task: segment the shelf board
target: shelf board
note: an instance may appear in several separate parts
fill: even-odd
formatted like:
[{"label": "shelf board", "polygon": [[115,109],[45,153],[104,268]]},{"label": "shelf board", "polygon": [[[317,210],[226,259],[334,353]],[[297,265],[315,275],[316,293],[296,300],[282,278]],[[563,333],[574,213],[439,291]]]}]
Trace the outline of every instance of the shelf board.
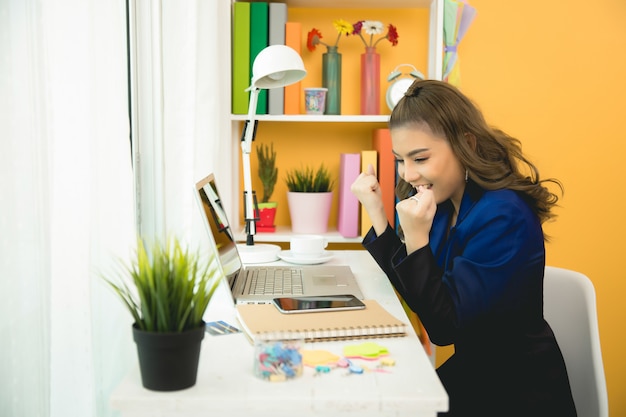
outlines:
[{"label": "shelf board", "polygon": [[[272,233],[257,233],[255,236],[255,242],[261,243],[280,242],[290,242],[291,238],[294,234],[288,226],[277,226],[276,232]],[[362,237],[359,236],[354,238],[347,238],[343,236],[335,229],[329,229],[327,233],[323,234],[329,243],[362,243]],[[236,240],[239,242],[246,242],[246,236],[243,230],[242,230],[235,234]]]},{"label": "shelf board", "polygon": [[290,7],[307,8],[358,8],[365,9],[388,8],[428,8],[434,0],[385,0],[384,2],[380,0],[284,0]]},{"label": "shelf board", "polygon": [[[274,122],[335,122],[378,123],[387,123],[389,120],[389,115],[310,115],[302,114],[300,115],[256,115],[255,119],[259,121]],[[231,114],[231,120],[236,121],[245,121],[248,116],[240,114]]]}]

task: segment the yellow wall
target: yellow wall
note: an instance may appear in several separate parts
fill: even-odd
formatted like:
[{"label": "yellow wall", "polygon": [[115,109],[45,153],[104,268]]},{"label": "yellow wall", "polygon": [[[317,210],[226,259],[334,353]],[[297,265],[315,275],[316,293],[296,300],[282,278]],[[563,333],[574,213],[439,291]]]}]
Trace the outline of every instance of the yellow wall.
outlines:
[{"label": "yellow wall", "polygon": [[626,416],[626,400],[622,395],[626,381],[624,320],[626,316],[626,274],[623,261],[626,224],[623,220],[626,195],[620,190],[626,179],[626,131],[623,126],[626,115],[626,2],[618,0],[552,2],[535,0],[523,2],[511,2],[495,0],[470,0],[479,12],[475,22],[461,46],[462,89],[481,106],[488,120],[520,138],[526,151],[536,162],[542,174],[559,178],[565,184],[565,194],[556,221],[546,226],[546,230],[554,239],[547,246],[547,264],[582,271],[591,278],[596,287],[601,341],[609,394],[610,416]]},{"label": "yellow wall", "polygon": [[[626,385],[626,363],[623,359],[626,343],[623,321],[626,317],[626,276],[623,250],[626,227],[624,220],[626,169],[626,130],[623,123],[626,118],[626,1],[620,0],[550,2],[535,0],[520,2],[493,0],[469,0],[478,11],[476,19],[459,48],[463,91],[478,103],[489,121],[521,139],[528,155],[536,162],[542,175],[558,177],[566,186],[558,219],[544,228],[554,238],[547,246],[547,264],[582,271],[591,278],[596,287],[602,347],[609,394],[610,414],[614,416],[626,415],[626,399],[620,395]],[[279,186],[283,187],[284,166],[310,160],[317,164],[325,155],[329,163],[338,165],[336,153],[356,150],[369,139],[367,130],[356,134],[340,124],[311,129],[304,125],[290,130],[289,138],[277,138],[286,128],[278,124],[259,124],[261,141],[281,140],[291,142],[278,155],[281,170]],[[349,16],[341,11],[341,16],[351,21],[363,18],[371,18],[396,24],[400,34],[400,43],[394,53],[413,42],[405,23],[379,12]],[[311,25],[319,26],[327,40],[335,36],[328,24],[330,12],[312,21],[298,13],[305,35]],[[358,97],[358,85],[351,80],[359,61],[346,65],[344,56],[344,97]],[[385,58],[392,50],[388,43],[380,47],[382,59],[389,62],[380,72],[386,74],[396,65],[407,60],[397,56]],[[303,54],[308,69],[319,68],[322,50],[311,53],[305,50]],[[283,225],[289,222],[284,188],[278,188],[277,193],[281,206]],[[425,51],[418,48],[413,62],[425,71]],[[348,44],[357,44],[356,39],[342,39],[339,47],[347,53]],[[414,16],[415,26],[421,24],[422,16]],[[358,102],[354,101],[346,109],[358,109]],[[308,76],[304,84],[314,83]]]}]

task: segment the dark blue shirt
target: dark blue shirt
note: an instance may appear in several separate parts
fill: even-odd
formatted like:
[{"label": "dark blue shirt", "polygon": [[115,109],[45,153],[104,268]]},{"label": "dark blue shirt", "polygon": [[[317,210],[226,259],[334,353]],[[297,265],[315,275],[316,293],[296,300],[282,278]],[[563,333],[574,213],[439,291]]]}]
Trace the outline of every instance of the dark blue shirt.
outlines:
[{"label": "dark blue shirt", "polygon": [[406,256],[406,248],[396,233],[389,227],[378,238],[371,229],[362,243],[385,272],[398,292],[418,315],[433,342],[439,345],[455,344],[455,354],[437,371],[450,397],[451,415],[495,415],[576,416],[563,359],[552,331],[543,318],[543,277],[545,265],[545,251],[543,231],[538,217],[520,194],[511,190],[486,191],[471,181],[467,184],[455,225],[450,225],[454,209],[450,201],[439,203],[430,234],[430,244]]}]

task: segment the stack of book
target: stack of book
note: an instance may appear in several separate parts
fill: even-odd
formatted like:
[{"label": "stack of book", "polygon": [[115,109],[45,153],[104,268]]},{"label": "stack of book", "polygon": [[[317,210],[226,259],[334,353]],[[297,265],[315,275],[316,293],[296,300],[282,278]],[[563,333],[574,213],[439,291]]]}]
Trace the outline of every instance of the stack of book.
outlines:
[{"label": "stack of book", "polygon": [[339,187],[337,229],[343,237],[351,238],[365,235],[372,225],[367,213],[350,190],[351,185],[361,172],[366,172],[369,165],[373,167],[381,187],[383,202],[388,222],[394,228],[396,224],[396,217],[395,208],[396,200],[395,195],[396,175],[395,158],[392,152],[391,136],[388,128],[381,128],[372,130],[372,147],[359,153],[341,153],[340,158]]},{"label": "stack of book", "polygon": [[[254,60],[260,51],[270,45],[288,45],[301,54],[301,23],[287,21],[287,5],[283,3],[271,2],[234,2],[233,7],[232,91],[232,114],[248,114],[249,92],[245,91],[250,85]],[[300,114],[300,108],[301,82],[286,87],[260,91],[257,106],[257,114]]]}]

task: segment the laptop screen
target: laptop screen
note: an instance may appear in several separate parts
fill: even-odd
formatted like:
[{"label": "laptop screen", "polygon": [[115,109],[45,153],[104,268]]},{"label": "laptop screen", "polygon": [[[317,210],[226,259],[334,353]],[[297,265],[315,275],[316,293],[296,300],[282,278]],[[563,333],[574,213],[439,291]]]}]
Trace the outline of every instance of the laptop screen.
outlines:
[{"label": "laptop screen", "polygon": [[223,207],[215,181],[214,175],[211,174],[196,184],[196,188],[203,213],[205,217],[216,248],[216,252],[224,273],[232,288],[233,280],[241,268],[242,264],[237,249],[233,231],[230,226]]}]

